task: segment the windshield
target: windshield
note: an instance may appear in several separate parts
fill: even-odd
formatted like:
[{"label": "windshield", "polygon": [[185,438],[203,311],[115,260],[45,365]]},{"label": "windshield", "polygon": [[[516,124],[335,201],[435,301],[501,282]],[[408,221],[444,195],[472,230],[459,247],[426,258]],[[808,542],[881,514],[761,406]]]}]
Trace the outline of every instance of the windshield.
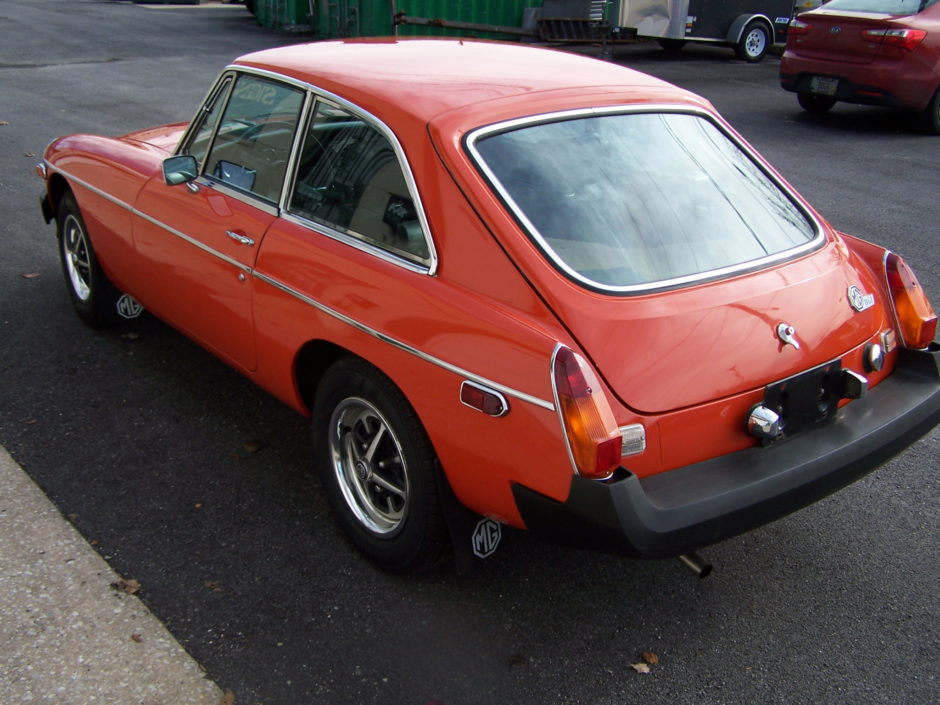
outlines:
[{"label": "windshield", "polygon": [[933,4],[936,0],[831,0],[823,6],[828,10],[836,10],[881,13],[896,15],[908,15],[918,13],[926,7]]},{"label": "windshield", "polygon": [[818,232],[810,219],[768,175],[706,117],[682,113],[635,113],[598,115],[523,125],[514,129],[484,128],[470,137],[470,150],[512,211],[553,262],[571,277],[594,287],[627,292],[686,283],[762,264],[813,242]]}]

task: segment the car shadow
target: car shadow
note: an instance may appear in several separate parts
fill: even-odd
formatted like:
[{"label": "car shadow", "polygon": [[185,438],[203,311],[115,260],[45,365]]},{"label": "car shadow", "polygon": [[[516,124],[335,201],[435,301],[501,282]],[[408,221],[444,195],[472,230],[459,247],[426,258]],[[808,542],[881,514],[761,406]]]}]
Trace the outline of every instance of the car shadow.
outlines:
[{"label": "car shadow", "polygon": [[877,137],[893,134],[900,136],[920,136],[929,137],[919,123],[919,114],[909,111],[887,108],[864,106],[839,103],[825,114],[813,114],[800,110],[792,112],[793,122],[803,125],[821,128],[835,133]]}]

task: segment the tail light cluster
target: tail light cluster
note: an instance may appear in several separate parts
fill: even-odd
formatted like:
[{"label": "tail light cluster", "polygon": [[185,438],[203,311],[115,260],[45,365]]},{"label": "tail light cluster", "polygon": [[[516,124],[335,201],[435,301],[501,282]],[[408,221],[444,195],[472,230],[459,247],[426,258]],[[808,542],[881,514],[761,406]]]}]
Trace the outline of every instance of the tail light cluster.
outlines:
[{"label": "tail light cluster", "polygon": [[612,411],[597,377],[591,368],[581,356],[564,346],[559,346],[556,350],[553,362],[553,382],[558,410],[566,437],[572,461],[578,474],[593,478],[606,478],[620,465],[622,439]]},{"label": "tail light cluster", "polygon": [[909,348],[920,349],[928,347],[936,335],[938,319],[924,291],[913,272],[904,260],[896,254],[889,252],[885,259],[886,276],[891,296],[899,334],[904,345]]},{"label": "tail light cluster", "polygon": [[[868,28],[861,31],[862,38],[866,41],[879,43],[885,46],[897,47],[909,52],[914,51],[927,35],[927,31],[916,29],[886,28]],[[797,18],[790,20],[788,28],[788,37],[797,37],[807,35],[814,30],[814,25]]]},{"label": "tail light cluster", "polygon": [[927,34],[925,30],[909,29],[866,29],[862,31],[862,35],[865,40],[875,42],[880,42],[884,45],[898,47],[906,51],[911,52],[923,41]]},{"label": "tail light cluster", "polygon": [[813,25],[799,19],[795,18],[790,21],[788,28],[788,37],[802,36],[810,33],[813,29]]}]

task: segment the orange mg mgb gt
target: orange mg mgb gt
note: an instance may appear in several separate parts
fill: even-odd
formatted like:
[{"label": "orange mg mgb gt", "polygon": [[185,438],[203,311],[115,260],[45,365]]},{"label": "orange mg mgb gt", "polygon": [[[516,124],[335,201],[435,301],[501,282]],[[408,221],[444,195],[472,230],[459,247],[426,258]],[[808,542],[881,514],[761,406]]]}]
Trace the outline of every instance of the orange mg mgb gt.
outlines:
[{"label": "orange mg mgb gt", "polygon": [[940,420],[940,347],[934,341],[937,317],[905,260],[878,246],[837,232],[700,97],[640,73],[594,59],[529,47],[471,41],[386,39],[326,42],[267,50],[241,57],[223,71],[191,122],[151,128],[114,138],[76,134],[51,143],[40,166],[44,219],[55,222],[68,294],[80,317],[96,326],[150,311],[312,420],[316,466],[339,523],[359,550],[387,570],[410,571],[432,566],[450,553],[454,526],[477,524],[465,540],[480,556],[492,551],[504,524],[557,540],[647,557],[684,555],[788,514],[860,478],[930,430]]}]

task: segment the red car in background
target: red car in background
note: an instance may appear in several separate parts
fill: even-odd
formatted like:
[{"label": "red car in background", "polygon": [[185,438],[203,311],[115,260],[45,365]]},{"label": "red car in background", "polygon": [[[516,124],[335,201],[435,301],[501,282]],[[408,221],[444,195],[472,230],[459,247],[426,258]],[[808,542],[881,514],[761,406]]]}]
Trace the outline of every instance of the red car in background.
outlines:
[{"label": "red car in background", "polygon": [[791,21],[786,51],[781,61],[780,80],[783,88],[797,93],[800,105],[809,112],[820,113],[828,111],[838,101],[853,103],[899,107],[920,112],[924,128],[931,133],[940,134],[940,0],[832,0],[819,8],[799,15]]}]

